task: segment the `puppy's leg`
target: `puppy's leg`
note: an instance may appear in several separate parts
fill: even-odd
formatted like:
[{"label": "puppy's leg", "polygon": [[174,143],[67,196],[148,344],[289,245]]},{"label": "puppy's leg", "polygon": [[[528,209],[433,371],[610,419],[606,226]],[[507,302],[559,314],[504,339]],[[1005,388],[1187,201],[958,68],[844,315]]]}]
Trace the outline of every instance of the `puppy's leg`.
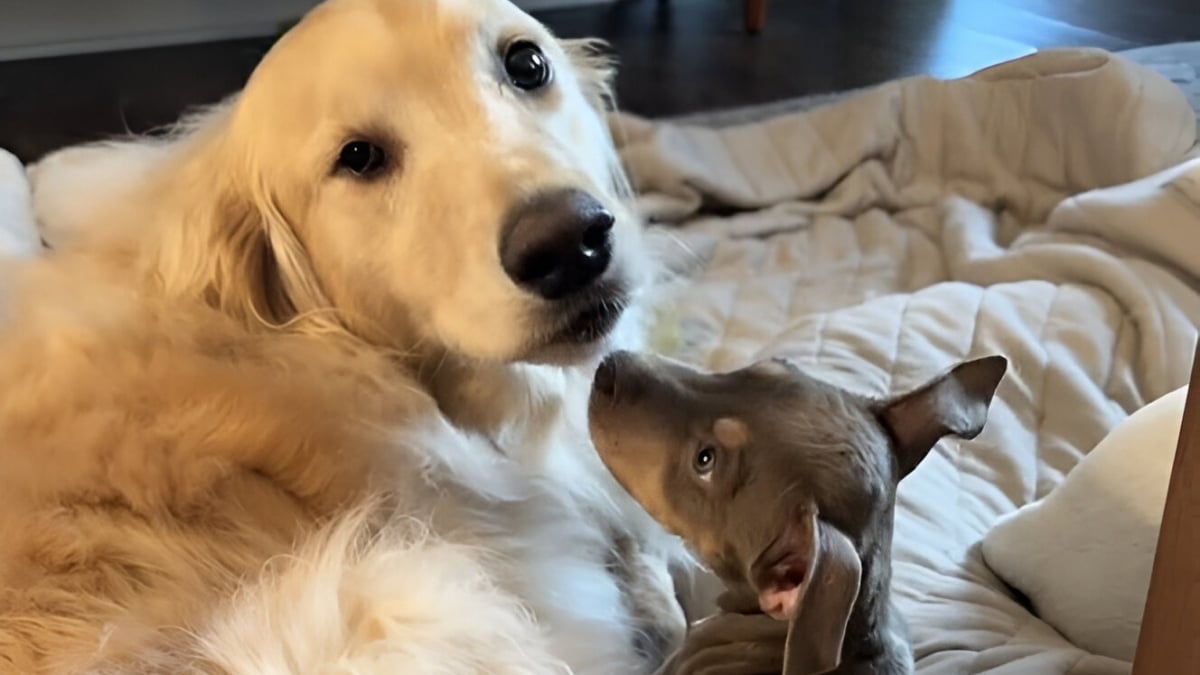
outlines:
[{"label": "puppy's leg", "polygon": [[716,612],[720,607],[717,599],[724,592],[724,584],[710,571],[698,565],[681,562],[672,567],[671,572],[679,602],[689,623],[699,620]]},{"label": "puppy's leg", "polygon": [[683,646],[660,671],[658,675],[774,675],[782,671],[788,628],[787,622],[778,621],[764,614],[744,614],[723,612],[704,619],[693,625],[686,638]]},{"label": "puppy's leg", "polygon": [[25,257],[35,255],[43,249],[32,210],[30,189],[23,166],[17,158],[6,151],[0,149],[0,257]]}]

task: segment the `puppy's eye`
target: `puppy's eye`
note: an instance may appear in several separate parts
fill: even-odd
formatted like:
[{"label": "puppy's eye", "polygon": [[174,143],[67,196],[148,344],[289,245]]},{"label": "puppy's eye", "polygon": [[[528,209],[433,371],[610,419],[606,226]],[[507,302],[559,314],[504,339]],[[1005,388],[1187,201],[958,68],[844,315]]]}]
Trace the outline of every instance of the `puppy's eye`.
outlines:
[{"label": "puppy's eye", "polygon": [[539,47],[531,41],[519,40],[509,46],[504,57],[504,65],[506,73],[513,85],[522,90],[531,91],[545,86],[551,79],[552,71],[549,61]]},{"label": "puppy's eye", "polygon": [[378,145],[365,141],[357,140],[348,143],[342,147],[337,163],[339,168],[343,168],[358,176],[370,176],[383,168],[387,160],[385,152]]},{"label": "puppy's eye", "polygon": [[700,477],[705,479],[709,478],[715,466],[717,455],[717,451],[715,447],[711,446],[704,446],[697,451],[693,459],[692,468]]}]

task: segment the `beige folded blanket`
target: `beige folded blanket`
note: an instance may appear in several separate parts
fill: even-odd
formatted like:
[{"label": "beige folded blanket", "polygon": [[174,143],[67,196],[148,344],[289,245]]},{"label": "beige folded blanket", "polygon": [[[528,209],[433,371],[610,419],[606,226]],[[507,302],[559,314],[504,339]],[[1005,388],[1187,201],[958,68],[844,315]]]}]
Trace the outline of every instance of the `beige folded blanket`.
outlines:
[{"label": "beige folded blanket", "polygon": [[1000,351],[1013,361],[984,433],[973,442],[947,441],[900,487],[895,557],[897,602],[910,621],[920,674],[1128,673],[1129,663],[1085,653],[1031,613],[984,563],[978,545],[997,518],[1046,493],[1127,413],[1186,383],[1200,314],[1200,163],[1183,163],[1196,140],[1195,118],[1182,93],[1161,76],[1103,51],[1082,49],[1044,52],[953,81],[916,78],[894,82],[818,110],[720,130],[659,124],[624,115],[612,118],[643,206],[675,243],[671,260],[688,278],[662,313],[659,344],[679,357],[714,368],[730,368],[765,354],[785,354],[835,382],[872,394],[904,389],[957,359]]}]

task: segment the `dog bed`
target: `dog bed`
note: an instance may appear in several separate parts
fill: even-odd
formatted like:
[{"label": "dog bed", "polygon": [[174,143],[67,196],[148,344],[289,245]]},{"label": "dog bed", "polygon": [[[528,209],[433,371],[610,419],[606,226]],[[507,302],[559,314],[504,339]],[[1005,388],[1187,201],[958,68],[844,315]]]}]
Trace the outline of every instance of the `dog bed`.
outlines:
[{"label": "dog bed", "polygon": [[911,387],[958,360],[998,352],[1012,361],[983,434],[973,441],[946,440],[900,487],[895,538],[895,597],[911,628],[919,674],[1128,673],[1131,664],[1073,646],[988,568],[980,543],[998,519],[1047,494],[1107,433],[1136,409],[1186,384],[1200,316],[1200,160],[1190,158],[1197,137],[1194,112],[1179,89],[1158,73],[1102,50],[1074,49],[1042,52],[951,81],[914,78],[887,84],[819,109],[747,124],[707,128],[614,115],[622,157],[681,283],[659,310],[657,346],[679,358],[714,369],[729,369],[766,355],[784,355],[837,384],[877,396]]}]

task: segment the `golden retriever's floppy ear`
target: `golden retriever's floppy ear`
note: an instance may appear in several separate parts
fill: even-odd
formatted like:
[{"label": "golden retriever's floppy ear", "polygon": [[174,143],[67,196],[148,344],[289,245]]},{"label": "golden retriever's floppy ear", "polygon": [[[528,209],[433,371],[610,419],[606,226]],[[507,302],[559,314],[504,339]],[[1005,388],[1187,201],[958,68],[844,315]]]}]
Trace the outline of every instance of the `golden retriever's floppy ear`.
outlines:
[{"label": "golden retriever's floppy ear", "polygon": [[624,166],[618,154],[610,125],[604,117],[617,108],[614,90],[616,71],[616,58],[607,42],[597,38],[560,40],[560,44],[570,60],[579,80],[585,96],[603,122],[609,145],[603,152],[608,165],[613,190],[628,204],[632,204],[634,192]]},{"label": "golden retriever's floppy ear", "polygon": [[201,299],[225,313],[249,324],[281,327],[303,315],[330,308],[299,240],[262,178],[245,156],[230,151],[231,145],[217,129],[202,128],[181,148],[180,163],[172,167],[167,188],[154,197],[160,201],[159,210],[169,221],[162,229],[155,271],[167,294]]},{"label": "golden retriever's floppy ear", "polygon": [[561,45],[571,62],[586,96],[593,106],[602,114],[615,108],[615,98],[613,89],[616,73],[616,60],[607,42],[597,38],[560,40]]}]

